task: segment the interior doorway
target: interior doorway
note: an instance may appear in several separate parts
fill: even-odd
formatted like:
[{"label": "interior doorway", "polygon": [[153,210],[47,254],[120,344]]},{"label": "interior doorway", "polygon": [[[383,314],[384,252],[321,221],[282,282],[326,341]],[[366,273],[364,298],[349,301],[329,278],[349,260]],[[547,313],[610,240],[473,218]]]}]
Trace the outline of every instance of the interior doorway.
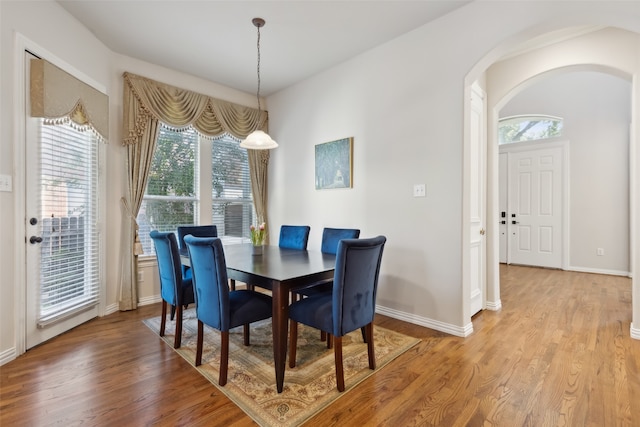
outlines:
[{"label": "interior doorway", "polygon": [[[621,77],[629,83],[639,71],[619,56],[611,57],[608,52],[602,52],[602,61],[591,66],[588,60],[582,60],[579,55],[568,55],[554,56],[552,61],[545,61],[540,52],[536,52],[536,67],[529,67],[515,55],[506,59],[497,54],[501,49],[497,47],[496,52],[487,55],[469,74],[466,81],[468,86],[482,75],[489,90],[487,95],[491,101],[488,107],[488,139],[487,176],[488,180],[487,223],[487,292],[486,309],[497,310],[501,309],[499,264],[505,255],[500,253],[501,221],[500,212],[505,210],[499,203],[499,152],[496,140],[499,111],[519,90],[530,85],[543,75],[564,72],[572,68],[602,72],[614,76]],[[630,209],[625,210],[628,215],[625,224],[631,231],[627,236],[629,254],[625,259],[630,260],[625,272],[620,274],[631,274],[638,261],[637,253],[633,253],[633,244],[638,241],[637,212],[637,201],[634,195],[634,183],[632,177],[637,176],[638,160],[638,127],[632,123],[627,129],[629,150],[626,154],[626,164],[630,171],[625,186],[628,191]],[[607,40],[615,40],[619,37],[637,37],[636,33],[630,33],[613,28],[606,28],[598,35]],[[638,317],[637,302],[634,300],[633,319],[631,326],[631,334],[633,338],[640,339],[640,331],[636,326]],[[590,37],[581,53],[588,53],[588,58],[593,58],[597,53]],[[638,95],[637,79],[632,81],[629,92],[634,106]],[[492,78],[486,76],[493,66],[503,67],[500,74]],[[516,68],[507,69],[505,64],[517,58]],[[634,293],[640,286],[637,280],[631,280]],[[562,50],[559,43],[553,46],[556,53]],[[632,119],[636,113],[633,106],[629,106]],[[587,248],[590,253],[596,254],[591,248]],[[510,49],[502,49],[503,55]],[[592,176],[600,176],[594,172]],[[576,44],[572,39],[574,49]]]}]

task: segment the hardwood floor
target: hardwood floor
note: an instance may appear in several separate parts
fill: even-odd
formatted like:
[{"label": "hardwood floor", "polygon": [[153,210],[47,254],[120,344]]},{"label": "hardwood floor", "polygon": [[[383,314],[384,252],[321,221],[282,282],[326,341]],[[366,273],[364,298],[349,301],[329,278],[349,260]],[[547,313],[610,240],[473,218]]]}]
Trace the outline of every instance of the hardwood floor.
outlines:
[{"label": "hardwood floor", "polygon": [[[501,266],[502,310],[481,312],[473,320],[475,333],[466,338],[455,337],[379,315],[376,324],[421,338],[422,342],[362,383],[308,422],[305,426],[597,426],[640,426],[640,341],[629,338],[631,315],[631,281],[627,278],[513,266]],[[95,319],[32,350],[0,368],[0,426],[88,425],[93,426],[128,425],[251,426],[256,424],[142,323],[142,319],[160,314],[159,304]]]}]

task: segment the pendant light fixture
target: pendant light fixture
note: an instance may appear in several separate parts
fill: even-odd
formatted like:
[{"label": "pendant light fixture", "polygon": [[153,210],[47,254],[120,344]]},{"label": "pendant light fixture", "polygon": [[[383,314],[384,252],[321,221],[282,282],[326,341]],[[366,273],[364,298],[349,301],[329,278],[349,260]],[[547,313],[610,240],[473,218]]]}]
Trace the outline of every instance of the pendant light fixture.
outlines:
[{"label": "pendant light fixture", "polygon": [[[261,130],[257,129],[250,134],[241,142],[240,147],[248,149],[270,149],[278,147],[278,144],[266,133]],[[261,115],[260,100],[260,82],[261,84],[260,75],[260,28],[266,24],[263,18],[253,18],[252,23],[257,29],[257,90],[258,112],[259,116]]]}]

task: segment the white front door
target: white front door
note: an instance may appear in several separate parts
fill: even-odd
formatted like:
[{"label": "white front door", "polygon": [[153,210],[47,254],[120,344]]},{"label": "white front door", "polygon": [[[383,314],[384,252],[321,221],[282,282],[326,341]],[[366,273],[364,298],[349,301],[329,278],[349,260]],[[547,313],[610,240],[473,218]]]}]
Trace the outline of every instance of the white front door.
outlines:
[{"label": "white front door", "polygon": [[508,263],[554,268],[562,268],[563,246],[563,206],[565,194],[564,159],[565,145],[548,146],[543,144],[523,151],[509,151],[508,156],[508,205],[507,222],[509,238]]},{"label": "white front door", "polygon": [[[26,222],[25,226],[26,294],[26,349],[30,348],[66,331],[98,315],[99,291],[99,237],[97,223],[98,143],[89,132],[78,132],[73,126],[61,124],[43,125],[43,119],[31,118],[27,86],[25,120],[25,152],[26,164],[21,169],[25,170],[26,195],[25,202]],[[33,56],[25,52],[26,81],[29,82],[29,61]]]},{"label": "white front door", "polygon": [[470,311],[471,317],[484,308],[484,298],[486,282],[486,241],[485,236],[486,224],[485,220],[486,212],[486,163],[485,94],[479,86],[474,84],[471,91],[470,115],[469,119],[470,131],[470,163],[469,167],[470,189],[470,216],[469,220],[470,232]]}]

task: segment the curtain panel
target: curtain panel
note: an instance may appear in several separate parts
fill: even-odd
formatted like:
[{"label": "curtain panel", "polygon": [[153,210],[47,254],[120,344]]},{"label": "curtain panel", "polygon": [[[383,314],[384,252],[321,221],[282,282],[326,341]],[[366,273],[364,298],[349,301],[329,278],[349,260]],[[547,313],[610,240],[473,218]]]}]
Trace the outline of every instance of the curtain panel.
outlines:
[{"label": "curtain panel", "polygon": [[[123,144],[128,149],[128,195],[121,200],[127,220],[123,221],[121,258],[120,296],[119,309],[123,311],[137,308],[137,257],[140,253],[136,218],[142,202],[158,133],[160,122],[178,129],[193,126],[197,131],[206,136],[217,136],[227,133],[242,140],[250,133],[257,129],[268,132],[268,112],[224,101],[125,72],[123,76],[124,80],[123,125]],[[252,190],[256,212],[267,222],[267,176],[269,157],[269,150],[248,150]]]}]

